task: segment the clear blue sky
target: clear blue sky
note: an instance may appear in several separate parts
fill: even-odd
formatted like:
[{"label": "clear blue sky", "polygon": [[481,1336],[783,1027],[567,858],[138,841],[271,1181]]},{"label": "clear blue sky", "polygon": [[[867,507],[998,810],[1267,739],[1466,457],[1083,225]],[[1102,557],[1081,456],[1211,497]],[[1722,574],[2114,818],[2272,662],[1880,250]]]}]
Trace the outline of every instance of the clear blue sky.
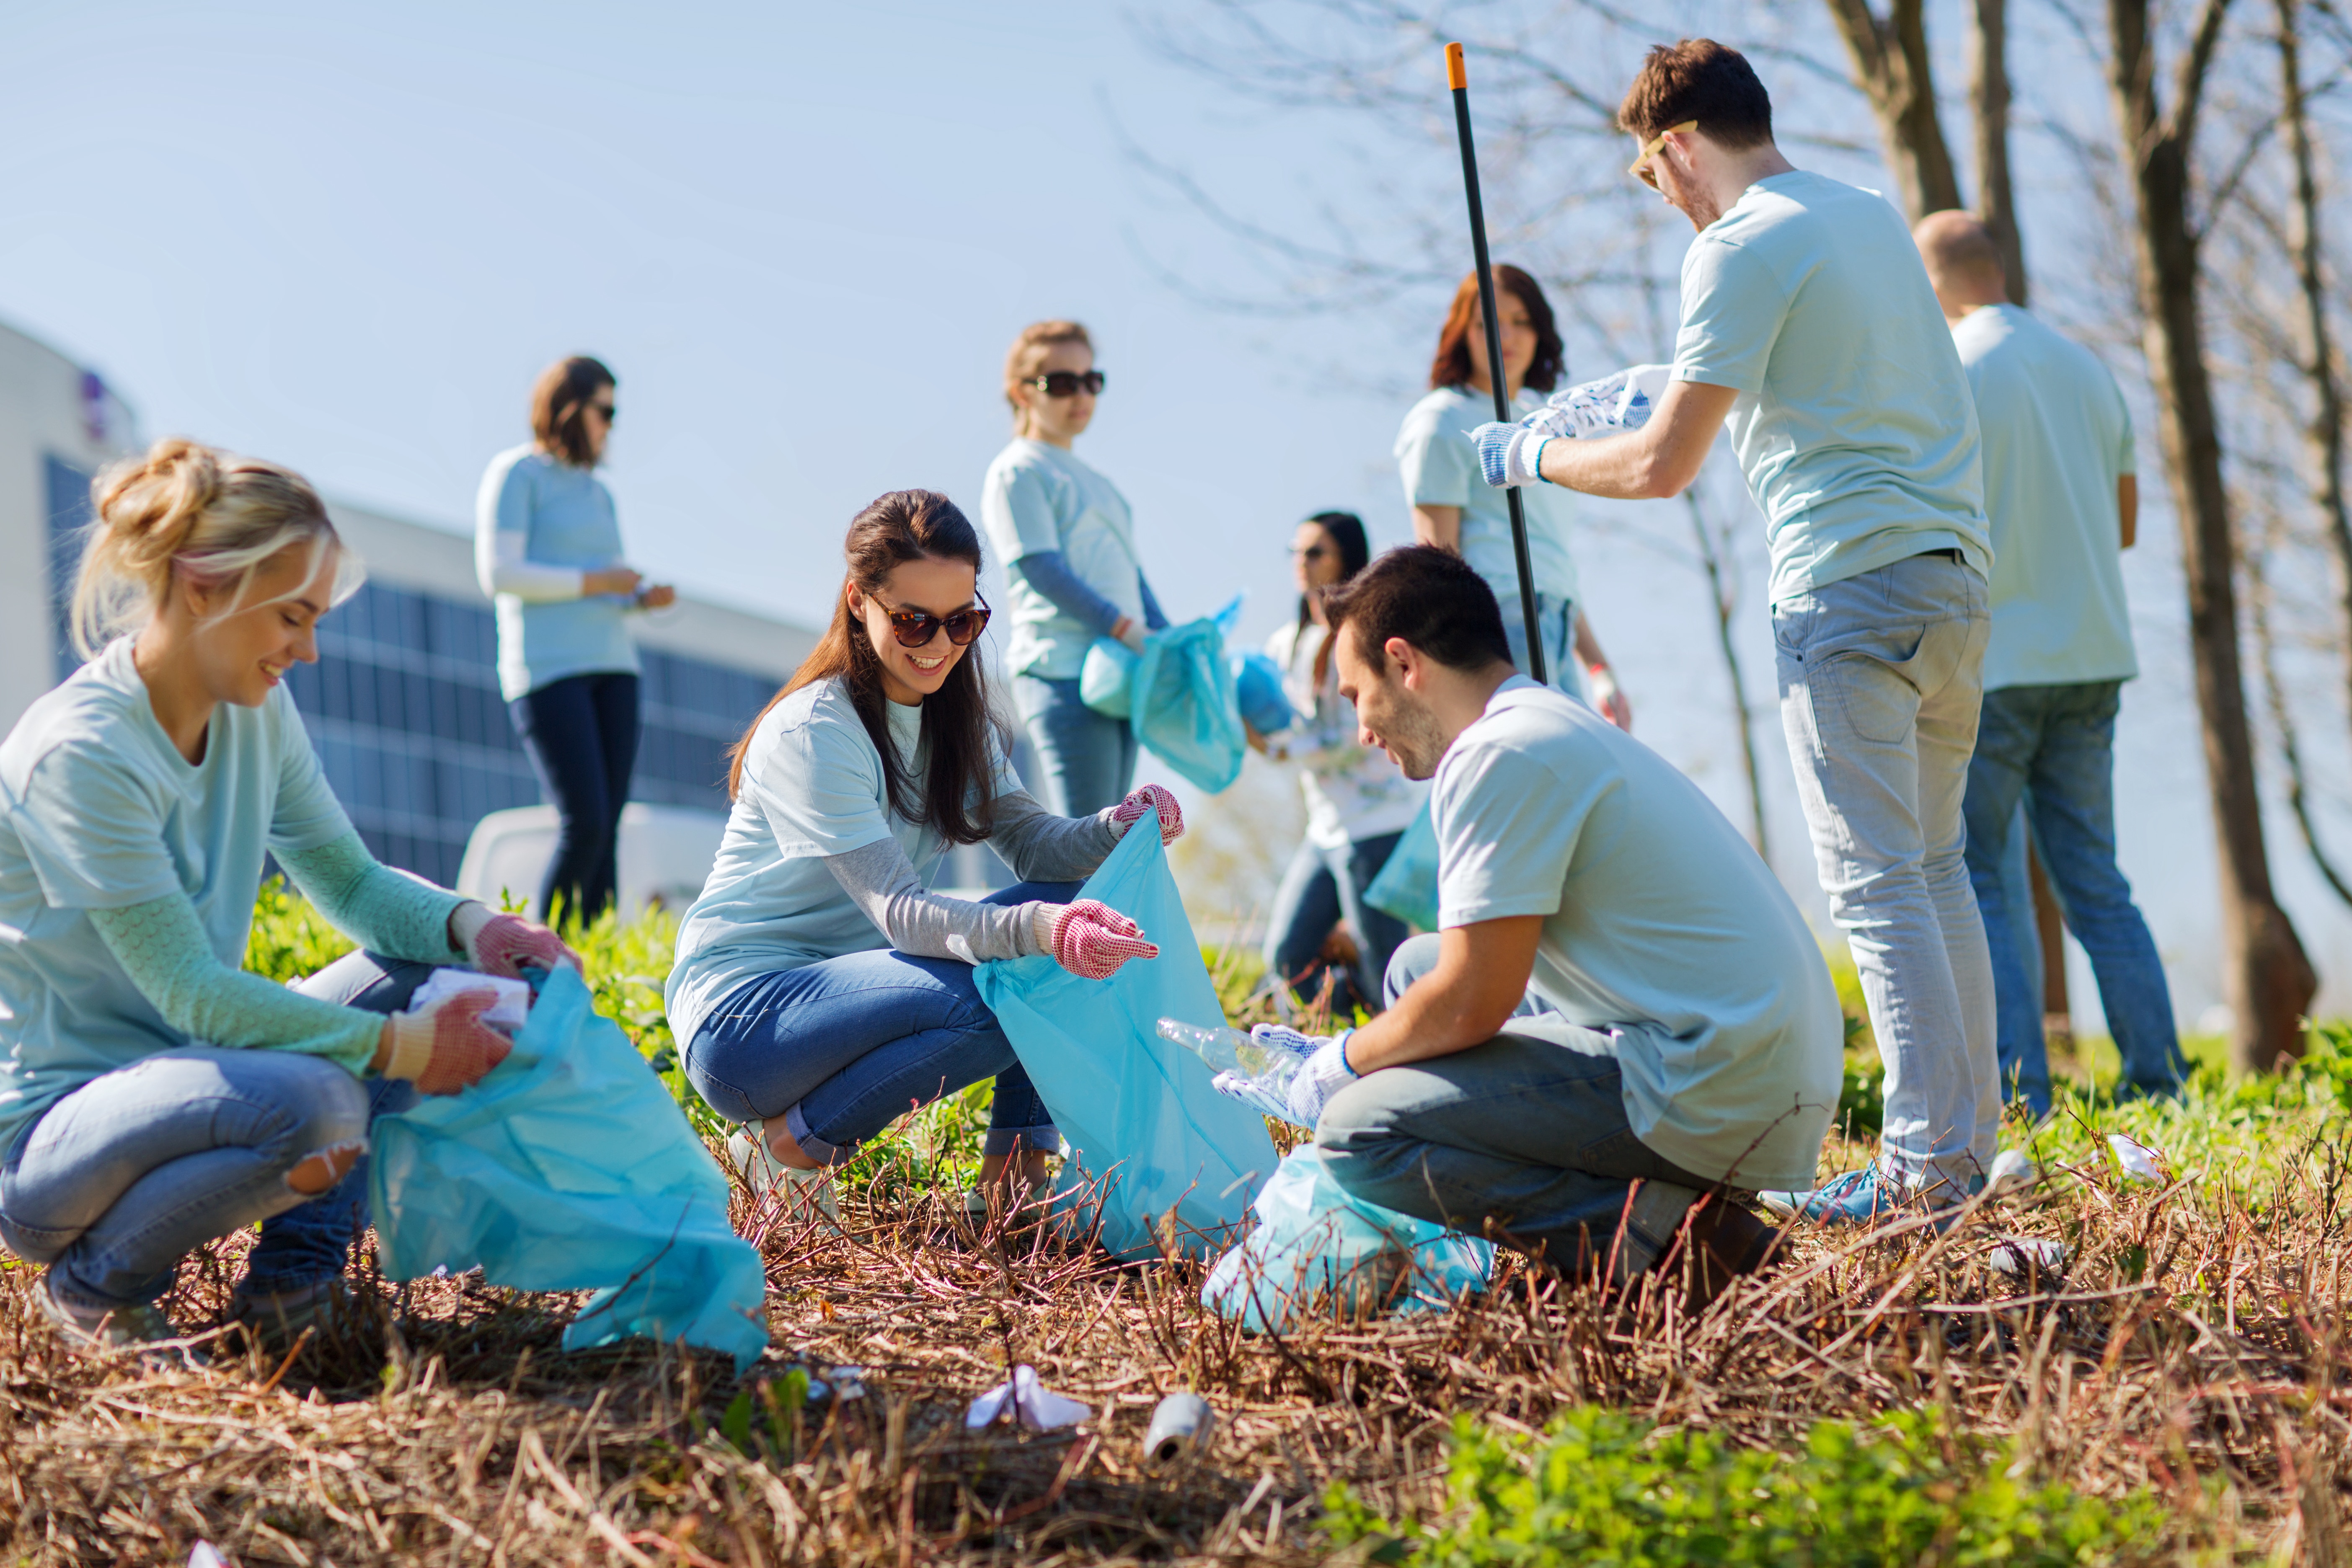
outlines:
[{"label": "clear blue sky", "polygon": [[[1121,131],[1259,213],[1307,212],[1357,173],[1339,125],[1258,117],[1140,47],[1117,6],[1095,4],[646,6],[414,4],[394,10],[269,2],[232,7],[16,4],[0,16],[0,315],[98,369],[135,403],[149,434],[185,433],[293,463],[334,495],[457,526],[489,455],[521,439],[528,383],[553,357],[593,351],[618,370],[623,416],[610,471],[637,560],[698,593],[807,620],[829,602],[845,518],[883,489],[929,485],[969,502],[1007,429],[997,386],[1003,345],[1024,321],[1072,314],[1095,328],[1112,388],[1083,451],[1135,501],[1148,570],[1174,614],[1200,614],[1247,586],[1255,631],[1283,612],[1288,526],[1308,510],[1352,505],[1387,542],[1407,532],[1388,447],[1434,322],[1425,300],[1378,316],[1277,321],[1205,311],[1171,291],[1145,256],[1192,269],[1205,287],[1246,286],[1246,271],[1122,155]],[[2158,514],[2131,567],[2147,671],[2126,706],[2124,837],[2191,1021],[2212,998],[2210,861],[2168,523]],[[1642,710],[1642,731],[1745,821],[1699,587],[1618,531],[1580,545],[1595,619]],[[2284,880],[2323,963],[2351,938],[2305,874],[2274,821]],[[1782,877],[1805,892],[1811,874],[1776,738],[1766,760]],[[1767,737],[1776,736],[1762,613],[1752,604],[1741,633]],[[1626,521],[1678,537],[1679,517]]]}]

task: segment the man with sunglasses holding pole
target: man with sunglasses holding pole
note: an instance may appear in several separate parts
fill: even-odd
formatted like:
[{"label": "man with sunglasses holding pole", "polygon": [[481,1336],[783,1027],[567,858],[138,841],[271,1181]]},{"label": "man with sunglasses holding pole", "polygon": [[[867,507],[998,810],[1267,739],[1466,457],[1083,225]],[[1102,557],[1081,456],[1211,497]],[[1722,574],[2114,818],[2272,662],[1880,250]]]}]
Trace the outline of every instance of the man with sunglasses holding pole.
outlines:
[{"label": "man with sunglasses holding pole", "polygon": [[1654,47],[1618,114],[1639,151],[1632,170],[1699,230],[1682,268],[1682,315],[1669,385],[1642,428],[1580,441],[1541,415],[1478,433],[1505,447],[1503,483],[1554,482],[1589,494],[1626,499],[1675,497],[1694,480],[1726,426],[1769,531],[1773,622],[1783,723],[1825,893],[1851,943],[1885,1068],[1883,1143],[1874,1163],[1813,1191],[1763,1194],[1767,1207],[1828,1224],[1867,1223],[1908,1204],[1947,1210],[1979,1188],[1992,1159],[2000,1110],[1991,968],[1966,867],[1962,804],[1978,725],[1990,564],[1974,400],[1947,325],[1901,216],[1879,195],[1794,168],[1772,142],[1769,98],[1742,55],[1709,39]]}]

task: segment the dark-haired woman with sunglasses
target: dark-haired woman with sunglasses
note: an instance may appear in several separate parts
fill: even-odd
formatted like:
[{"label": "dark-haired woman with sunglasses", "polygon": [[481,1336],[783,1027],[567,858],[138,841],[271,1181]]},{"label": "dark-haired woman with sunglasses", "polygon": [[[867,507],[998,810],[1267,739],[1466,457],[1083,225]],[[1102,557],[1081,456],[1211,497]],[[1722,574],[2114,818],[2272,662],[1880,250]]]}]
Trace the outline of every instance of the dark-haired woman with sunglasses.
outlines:
[{"label": "dark-haired woman with sunglasses", "polygon": [[[682,921],[666,1000],[688,1077],[709,1106],[744,1128],[730,1143],[739,1171],[762,1188],[781,1181],[795,1202],[831,1214],[828,1173],[904,1112],[985,1079],[996,1079],[978,1200],[994,1184],[1038,1185],[1059,1136],[973,980],[981,962],[1045,953],[1084,978],[1107,978],[1129,958],[1158,953],[1132,922],[1094,900],[1074,900],[1080,885],[1135,823],[1153,817],[1164,842],[1183,831],[1175,799],[1156,785],[1075,820],[1050,814],[1023,790],[988,701],[982,661],[969,653],[991,616],[978,591],[981,541],[963,513],[942,495],[914,489],[882,496],[853,520],[845,546],[848,570],[825,636],[733,751],[731,816],[709,879]],[[926,886],[949,846],[987,841],[1024,881],[977,902],[933,895]]]},{"label": "dark-haired woman with sunglasses", "polygon": [[[1476,570],[1496,595],[1516,663],[1524,670],[1529,664],[1516,555],[1504,491],[1485,486],[1474,449],[1462,433],[1494,418],[1493,391],[1477,278],[1474,272],[1462,280],[1444,322],[1428,377],[1430,392],[1405,416],[1394,450],[1418,542],[1454,550]],[[1572,515],[1570,491],[1540,484],[1521,489],[1548,684],[1585,700],[1622,728],[1630,728],[1630,708],[1580,606],[1576,567],[1568,544]],[[1494,268],[1507,400],[1520,415],[1535,410],[1565,374],[1564,348],[1548,301],[1534,278],[1515,266]]]},{"label": "dark-haired woman with sunglasses", "polygon": [[486,473],[478,498],[477,568],[481,588],[495,599],[500,687],[520,741],[559,818],[556,847],[539,889],[538,910],[551,923],[565,915],[593,921],[615,898],[618,822],[627,798],[639,732],[639,658],[627,616],[673,603],[675,589],[649,583],[625,564],[614,497],[594,470],[603,459],[616,416],[614,376],[600,360],[574,355],[543,371],[530,398],[533,441],[499,455]]},{"label": "dark-haired woman with sunglasses", "polygon": [[1076,816],[1098,810],[1126,795],[1139,757],[1136,738],[1128,721],[1099,714],[1082,702],[1079,679],[1087,650],[1097,638],[1110,637],[1139,649],[1145,631],[1167,625],[1139,565],[1130,509],[1113,483],[1074,456],[1072,444],[1088,427],[1105,382],[1083,325],[1054,320],[1025,327],[1007,354],[1004,393],[1014,416],[1015,439],[992,461],[984,481],[981,520],[1009,578],[1008,668],[1040,771],[1046,805],[1056,813]]},{"label": "dark-haired woman with sunglasses", "polygon": [[1273,633],[1265,650],[1282,669],[1288,700],[1300,718],[1289,730],[1260,742],[1270,760],[1297,763],[1307,813],[1307,834],[1278,885],[1264,948],[1268,985],[1286,1017],[1297,1001],[1316,1002],[1329,986],[1329,1005],[1341,1018],[1357,1006],[1379,1012],[1388,960],[1408,934],[1403,921],[1360,900],[1360,893],[1381,872],[1428,796],[1429,785],[1408,779],[1386,752],[1362,745],[1353,707],[1340,693],[1329,652],[1324,596],[1369,563],[1369,544],[1362,521],[1350,511],[1325,511],[1299,522],[1290,547],[1298,595],[1297,618]]}]

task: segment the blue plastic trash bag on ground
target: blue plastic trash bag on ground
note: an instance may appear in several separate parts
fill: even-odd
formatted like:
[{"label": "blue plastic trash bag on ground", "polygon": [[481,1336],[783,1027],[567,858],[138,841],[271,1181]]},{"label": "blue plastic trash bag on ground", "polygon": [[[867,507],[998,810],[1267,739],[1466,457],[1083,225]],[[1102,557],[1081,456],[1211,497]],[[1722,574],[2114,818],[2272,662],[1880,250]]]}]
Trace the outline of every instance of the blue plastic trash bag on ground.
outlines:
[{"label": "blue plastic trash bag on ground", "polygon": [[1380,872],[1360,895],[1362,901],[1424,931],[1437,931],[1439,849],[1429,802],[1425,799],[1420,811],[1398,842]]},{"label": "blue plastic trash bag on ground", "polygon": [[1284,688],[1282,671],[1271,658],[1261,651],[1254,650],[1233,656],[1238,710],[1248,724],[1261,734],[1274,734],[1289,729],[1297,718]]},{"label": "blue plastic trash bag on ground", "polygon": [[1202,1304],[1254,1331],[1286,1331],[1306,1313],[1320,1308],[1344,1317],[1445,1309],[1465,1290],[1484,1290],[1491,1275],[1495,1251],[1491,1243],[1349,1196],[1332,1176],[1311,1142],[1286,1154],[1253,1205],[1258,1224],[1246,1241],[1220,1258],[1202,1290]]},{"label": "blue plastic trash bag on ground", "polygon": [[1080,699],[1087,708],[1112,718],[1126,719],[1131,716],[1133,678],[1139,657],[1125,645],[1108,637],[1096,639],[1086,655],[1080,677]]},{"label": "blue plastic trash bag on ground", "polygon": [[584,982],[567,968],[547,978],[510,1056],[475,1087],[456,1096],[425,1098],[411,1110],[379,1118],[372,1132],[371,1201],[383,1274],[401,1280],[480,1266],[489,1283],[530,1290],[595,1289],[562,1338],[567,1352],[639,1335],[731,1352],[740,1372],[759,1358],[768,1342],[762,1260],[730,1226],[728,1182],[675,1101],[616,1024],[595,1014]]},{"label": "blue plastic trash bag on ground", "polygon": [[1223,1024],[1223,1014],[1167,865],[1164,848],[1147,824],[1128,834],[1082,891],[1127,915],[1162,950],[1156,959],[1129,961],[1108,981],[1082,980],[1043,955],[982,964],[976,974],[981,995],[994,1013],[1076,1158],[1066,1161],[1056,1193],[1070,1205],[1089,1179],[1107,1184],[1100,1210],[1102,1245],[1123,1258],[1156,1256],[1155,1226],[1174,1208],[1173,1244],[1189,1255],[1204,1257],[1223,1244],[1245,1216],[1251,1194],[1276,1168],[1276,1153],[1260,1114],[1212,1089],[1212,1076],[1192,1054],[1156,1032],[1163,1016],[1205,1026]]},{"label": "blue plastic trash bag on ground", "polygon": [[1247,745],[1238,704],[1234,671],[1223,647],[1239,606],[1238,599],[1219,615],[1149,635],[1133,677],[1130,721],[1139,740],[1179,775],[1210,794],[1223,791],[1239,776]]}]

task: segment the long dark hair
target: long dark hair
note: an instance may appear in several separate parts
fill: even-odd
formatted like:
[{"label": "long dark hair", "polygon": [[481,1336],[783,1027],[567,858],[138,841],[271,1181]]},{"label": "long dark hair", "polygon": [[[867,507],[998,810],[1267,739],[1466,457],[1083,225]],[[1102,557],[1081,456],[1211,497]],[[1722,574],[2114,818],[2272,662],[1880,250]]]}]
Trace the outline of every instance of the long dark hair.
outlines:
[{"label": "long dark hair", "polygon": [[[1545,394],[1553,391],[1565,373],[1565,350],[1550,307],[1535,278],[1515,265],[1498,264],[1492,270],[1498,293],[1508,291],[1526,309],[1538,342],[1522,385]],[[1429,376],[1430,389],[1470,384],[1472,370],[1468,339],[1480,326],[1480,289],[1475,270],[1460,283],[1441,331]],[[1502,376],[1502,367],[1496,366],[1493,374]]]},{"label": "long dark hair", "polygon": [[844,545],[846,576],[831,622],[820,642],[730,751],[730,796],[740,795],[745,755],[761,720],[789,695],[820,680],[842,677],[861,721],[880,756],[889,809],[904,820],[930,827],[952,844],[973,844],[988,837],[994,811],[992,748],[1006,744],[989,703],[980,648],[970,647],[950,670],[943,686],[921,704],[921,737],[928,744],[929,766],[919,800],[889,733],[881,665],[862,620],[849,608],[849,587],[875,595],[898,564],[928,557],[962,561],[980,571],[982,549],[975,528],[950,500],[934,491],[913,489],[887,493],[867,505],[851,521]]},{"label": "long dark hair", "polygon": [[[1322,528],[1339,550],[1340,574],[1334,585],[1349,580],[1368,563],[1370,558],[1367,534],[1360,516],[1345,510],[1328,510],[1313,514],[1303,521]],[[1297,603],[1297,622],[1302,627],[1311,621],[1309,595],[1302,593]]]}]

